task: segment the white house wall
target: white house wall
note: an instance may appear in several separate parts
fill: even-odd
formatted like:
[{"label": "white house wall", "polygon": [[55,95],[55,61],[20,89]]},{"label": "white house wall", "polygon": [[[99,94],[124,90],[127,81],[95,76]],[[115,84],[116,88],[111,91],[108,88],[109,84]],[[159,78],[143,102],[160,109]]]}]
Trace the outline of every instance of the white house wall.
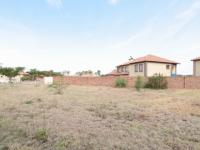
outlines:
[{"label": "white house wall", "polygon": [[[169,64],[159,63],[149,63],[148,61],[147,66],[147,76],[154,76],[156,74],[160,74],[164,76],[171,76],[171,67],[173,67]],[[166,69],[166,65],[170,65],[170,68],[168,69]]]},{"label": "white house wall", "polygon": [[3,75],[0,75],[0,83],[9,83],[9,78]]}]

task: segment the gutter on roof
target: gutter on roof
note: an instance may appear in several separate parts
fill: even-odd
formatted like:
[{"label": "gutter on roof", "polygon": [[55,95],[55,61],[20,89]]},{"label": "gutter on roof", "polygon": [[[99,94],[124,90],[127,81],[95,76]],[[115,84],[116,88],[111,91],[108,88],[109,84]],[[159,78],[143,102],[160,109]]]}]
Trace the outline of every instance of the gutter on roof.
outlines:
[{"label": "gutter on roof", "polygon": [[119,65],[115,67],[117,67],[126,66],[131,64],[125,64],[123,65]]},{"label": "gutter on roof", "polygon": [[199,61],[200,59],[200,58],[198,59],[193,59],[190,61]]}]

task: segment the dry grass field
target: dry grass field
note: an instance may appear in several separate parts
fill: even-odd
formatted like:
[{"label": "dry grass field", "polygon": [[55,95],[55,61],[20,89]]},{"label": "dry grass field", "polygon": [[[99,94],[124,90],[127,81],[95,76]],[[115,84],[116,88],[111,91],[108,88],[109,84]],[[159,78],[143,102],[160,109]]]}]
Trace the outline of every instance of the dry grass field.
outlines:
[{"label": "dry grass field", "polygon": [[63,150],[67,149],[72,150],[160,150],[200,150],[200,90],[143,90],[139,93],[133,89],[120,89],[107,87],[69,86],[60,89],[56,87],[50,87],[42,85],[26,84],[20,85],[0,85],[0,150]]}]

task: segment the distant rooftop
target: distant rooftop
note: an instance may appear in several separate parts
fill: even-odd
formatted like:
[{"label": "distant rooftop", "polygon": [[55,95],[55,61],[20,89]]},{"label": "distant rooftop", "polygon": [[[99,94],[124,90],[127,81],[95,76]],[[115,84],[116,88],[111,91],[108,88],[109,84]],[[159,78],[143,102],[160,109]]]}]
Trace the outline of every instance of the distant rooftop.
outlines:
[{"label": "distant rooftop", "polygon": [[163,58],[153,55],[145,55],[147,56],[137,58],[129,61],[125,63],[118,66],[119,68],[119,66],[123,66],[127,65],[132,64],[143,62],[150,62],[165,63],[174,64],[178,64],[178,62],[177,62]]},{"label": "distant rooftop", "polygon": [[127,72],[123,72],[119,73],[117,70],[113,70],[113,71],[105,75],[110,76],[122,76],[120,75],[124,76],[123,75],[125,76],[130,74]]},{"label": "distant rooftop", "polygon": [[192,59],[192,61],[196,61],[200,60],[200,57],[196,57],[198,58]]}]

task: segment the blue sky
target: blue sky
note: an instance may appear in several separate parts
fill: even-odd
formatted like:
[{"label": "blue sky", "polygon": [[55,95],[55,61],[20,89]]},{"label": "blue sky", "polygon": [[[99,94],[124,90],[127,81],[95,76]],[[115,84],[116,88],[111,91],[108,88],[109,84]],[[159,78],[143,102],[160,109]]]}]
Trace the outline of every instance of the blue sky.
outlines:
[{"label": "blue sky", "polygon": [[37,68],[43,70],[53,69],[57,71],[69,70],[73,73],[77,71],[86,70],[90,69],[94,71],[100,69],[104,73],[110,72],[117,65],[127,61],[130,56],[134,58],[149,54],[153,54],[180,62],[178,69],[179,74],[192,74],[192,64],[191,59],[200,55],[200,0],[34,0],[30,1],[24,0],[0,0],[0,61],[5,66],[25,66],[27,69],[32,68]]}]

